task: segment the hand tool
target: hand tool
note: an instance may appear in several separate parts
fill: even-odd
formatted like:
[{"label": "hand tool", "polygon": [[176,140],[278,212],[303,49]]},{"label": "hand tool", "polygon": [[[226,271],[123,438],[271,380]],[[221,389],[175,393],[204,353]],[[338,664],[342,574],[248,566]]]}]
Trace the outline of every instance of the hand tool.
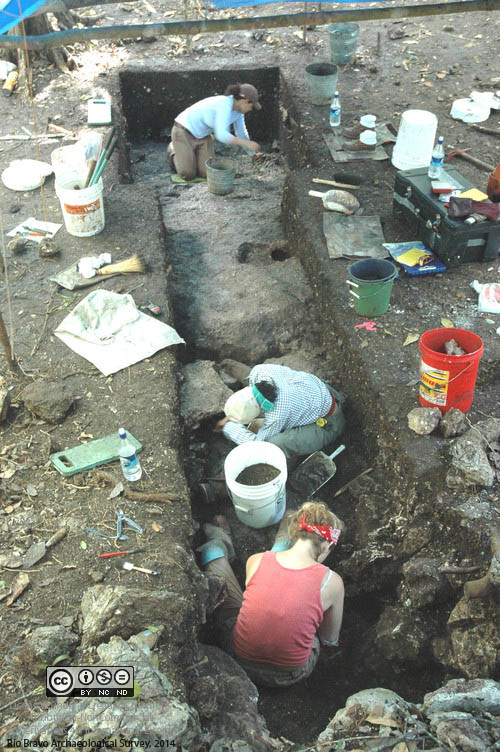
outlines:
[{"label": "hand tool", "polygon": [[352,215],[360,206],[359,202],[355,196],[344,190],[329,190],[324,193],[310,190],[309,192],[309,196],[318,197],[322,198],[324,208],[330,211],[336,211],[348,215]]},{"label": "hand tool", "polygon": [[345,445],[341,444],[334,452],[327,456],[323,451],[317,451],[308,456],[296,469],[290,478],[290,483],[295,490],[307,496],[312,496],[336,474],[336,466],[332,459],[345,450]]},{"label": "hand tool", "polygon": [[343,184],[338,182],[325,179],[312,178],[312,182],[317,183],[334,186],[334,187],[338,188],[354,190],[359,189],[360,185]]},{"label": "hand tool", "polygon": [[48,548],[52,547],[66,536],[69,530],[69,527],[62,527],[53,535],[46,542],[42,541],[31,545],[23,558],[23,568],[29,568],[35,564],[43,558]]},{"label": "hand tool", "polygon": [[108,558],[121,555],[125,555],[134,554],[139,552],[143,552],[146,550],[143,548],[138,548],[128,551],[119,551],[100,554],[99,553],[99,558]]},{"label": "hand tool", "polygon": [[140,534],[144,533],[142,527],[136,523],[130,518],[126,516],[122,510],[117,510],[117,527],[116,538],[120,540],[127,540],[129,537],[122,533],[122,527],[123,523],[128,525],[138,533]]},{"label": "hand tool", "polygon": [[448,153],[447,158],[447,162],[448,162],[455,157],[459,156],[463,159],[479,167],[481,167],[491,172],[494,170],[494,166],[468,154],[470,147],[464,149],[455,149]]},{"label": "hand tool", "polygon": [[152,570],[140,567],[138,567],[128,562],[124,562],[123,567],[124,570],[131,571],[133,570],[138,571],[147,574],[155,576],[159,575],[158,574],[157,570]]}]

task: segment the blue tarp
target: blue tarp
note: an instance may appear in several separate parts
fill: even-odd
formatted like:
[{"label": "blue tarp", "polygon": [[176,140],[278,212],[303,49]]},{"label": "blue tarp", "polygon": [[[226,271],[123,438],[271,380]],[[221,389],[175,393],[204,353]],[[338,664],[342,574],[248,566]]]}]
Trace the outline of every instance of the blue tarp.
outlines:
[{"label": "blue tarp", "polygon": [[[220,9],[247,6],[254,6],[273,3],[274,2],[297,2],[297,0],[210,0],[212,5]],[[373,0],[326,0],[327,2],[338,3],[367,2],[373,2]],[[324,0],[316,0],[315,5],[319,1],[324,3]],[[388,0],[380,0],[383,2]],[[314,0],[309,1],[314,2]]]},{"label": "blue tarp", "polygon": [[30,16],[36,10],[44,4],[47,0],[0,0],[0,34],[4,34],[22,20]]}]

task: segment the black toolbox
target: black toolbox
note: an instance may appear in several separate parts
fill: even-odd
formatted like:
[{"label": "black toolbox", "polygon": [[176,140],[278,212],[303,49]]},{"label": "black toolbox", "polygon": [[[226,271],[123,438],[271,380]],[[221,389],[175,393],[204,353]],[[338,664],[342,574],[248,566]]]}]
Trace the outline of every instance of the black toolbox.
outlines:
[{"label": "black toolbox", "polygon": [[[393,212],[395,217],[404,222],[412,239],[418,239],[424,242],[448,268],[462,263],[480,261],[490,261],[497,258],[500,246],[500,221],[493,222],[488,220],[470,225],[462,219],[450,219],[444,202],[440,201],[438,196],[431,192],[431,180],[427,174],[427,168],[421,168],[397,172],[393,199]],[[464,191],[476,187],[460,174],[456,169],[445,166],[441,180],[448,181],[461,187]]]}]

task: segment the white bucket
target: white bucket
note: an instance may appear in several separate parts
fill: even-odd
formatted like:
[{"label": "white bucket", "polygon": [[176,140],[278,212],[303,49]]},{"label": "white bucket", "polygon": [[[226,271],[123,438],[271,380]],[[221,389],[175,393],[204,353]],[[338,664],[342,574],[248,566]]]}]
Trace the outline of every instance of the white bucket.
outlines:
[{"label": "white bucket", "polygon": [[437,127],[437,116],[430,112],[416,109],[403,112],[401,118],[397,137],[392,156],[392,164],[399,170],[415,169],[429,166],[433,151]]},{"label": "white bucket", "polygon": [[71,175],[67,174],[60,179],[56,180],[55,189],[60,201],[66,230],[71,235],[79,237],[88,237],[98,234],[104,229],[105,221],[103,202],[103,182],[101,177],[94,186],[83,188],[86,179],[77,174]]},{"label": "white bucket", "polygon": [[[227,455],[224,465],[224,469],[227,491],[233,503],[236,515],[240,521],[253,528],[263,528],[279,522],[283,516],[286,506],[286,493],[285,486],[287,478],[287,469],[286,456],[280,448],[268,442],[258,441],[250,441],[236,447]],[[281,471],[279,475],[271,481],[264,484],[253,486],[242,484],[236,481],[237,476],[246,468],[259,463],[263,463],[271,465]]]},{"label": "white bucket", "polygon": [[75,144],[56,148],[51,154],[51,162],[54,172],[56,181],[70,173],[74,173],[85,177],[88,170],[85,159],[83,150],[79,144]]}]

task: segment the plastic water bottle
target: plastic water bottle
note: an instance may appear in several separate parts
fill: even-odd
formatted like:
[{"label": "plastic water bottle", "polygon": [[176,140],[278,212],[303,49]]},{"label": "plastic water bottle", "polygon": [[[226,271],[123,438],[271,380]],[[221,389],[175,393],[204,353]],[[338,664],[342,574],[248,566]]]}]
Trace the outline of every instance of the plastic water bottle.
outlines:
[{"label": "plastic water bottle", "polygon": [[330,117],[329,122],[331,127],[336,127],[340,126],[341,122],[341,107],[339,99],[339,94],[336,90],[330,106]]},{"label": "plastic water bottle", "polygon": [[128,481],[136,481],[140,479],[142,475],[142,470],[138,456],[135,448],[128,438],[124,428],[119,428],[118,432],[121,440],[119,452],[119,457],[124,477]]},{"label": "plastic water bottle", "polygon": [[438,141],[433,151],[430,165],[428,171],[428,177],[432,179],[438,179],[441,177],[444,158],[443,138],[442,136],[438,138]]}]

